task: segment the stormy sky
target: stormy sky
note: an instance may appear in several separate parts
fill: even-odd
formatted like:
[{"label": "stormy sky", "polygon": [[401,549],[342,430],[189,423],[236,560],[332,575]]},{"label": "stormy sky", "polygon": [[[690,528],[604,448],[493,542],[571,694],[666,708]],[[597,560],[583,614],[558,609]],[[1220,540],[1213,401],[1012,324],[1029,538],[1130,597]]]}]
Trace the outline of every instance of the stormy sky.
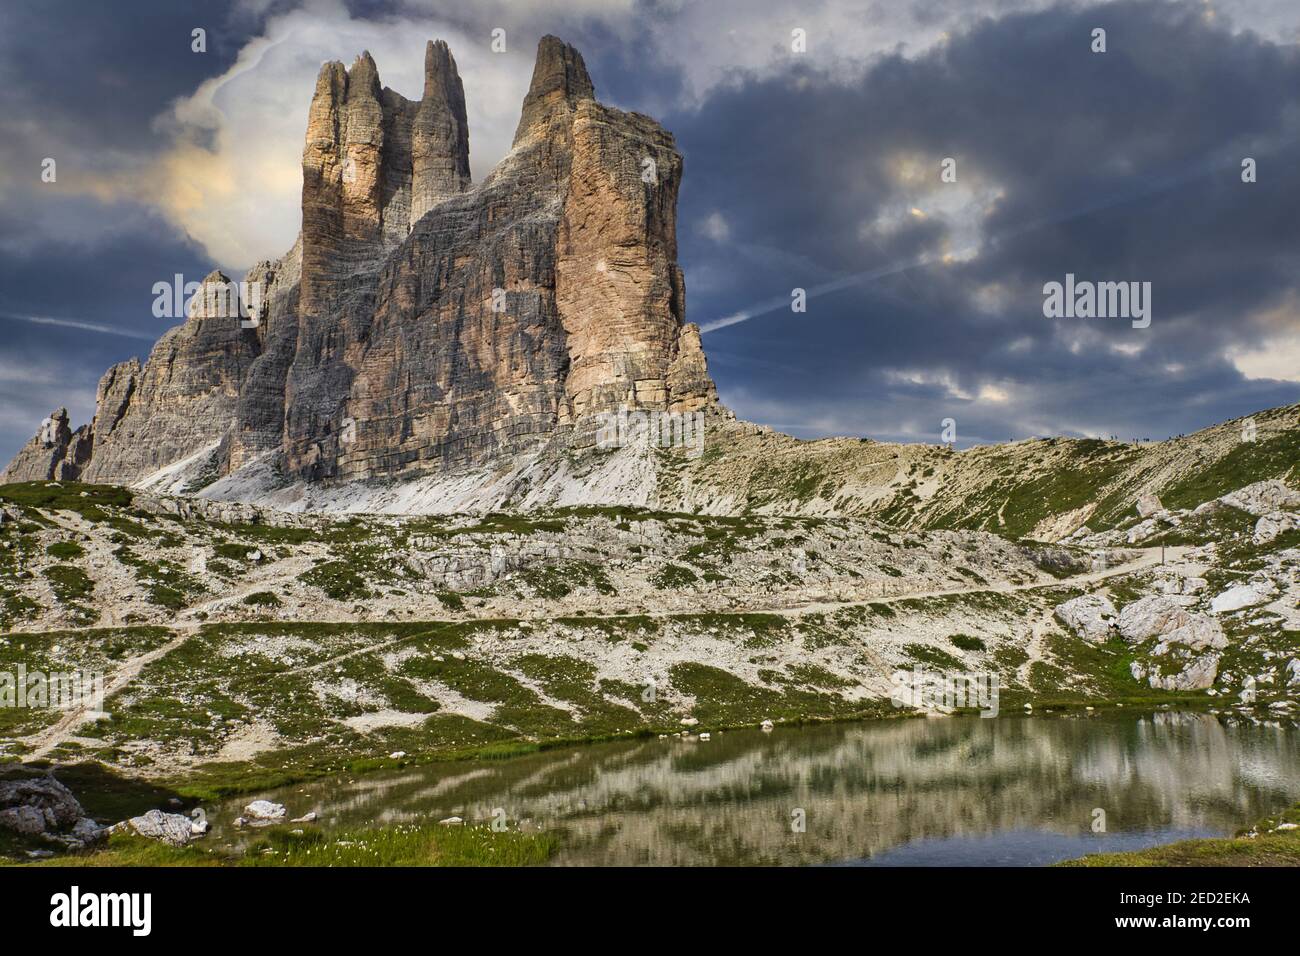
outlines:
[{"label": "stormy sky", "polygon": [[[152,285],[178,274],[195,281],[217,266],[233,276],[288,249],[299,227],[300,151],[314,79],[321,62],[372,51],[385,85],[418,99],[425,39],[446,38],[465,78],[473,175],[481,180],[508,148],[540,35],[554,32],[582,50],[602,102],[655,115],[675,135],[685,161],[678,230],[689,320],[699,323],[720,397],[741,416],[807,438],[841,434],[938,442],[943,418],[955,419],[959,446],[1050,434],[1161,438],[1300,399],[1300,7],[1291,0],[1053,3],[1036,0],[879,0],[785,3],[750,0],[475,0],[184,2],[180,0],[12,0],[0,7],[0,460],[6,461],[55,406],[67,405],[76,425],[92,416],[96,381],[110,363],[146,353],[171,320],[154,318]],[[1151,283],[1151,326],[1136,329],[1128,318],[1045,318],[1043,285],[1075,280]],[[492,30],[505,30],[506,52],[491,51]],[[44,159],[56,160],[56,181],[42,182]],[[793,289],[805,290],[806,311],[791,310]],[[192,51],[194,29],[205,30],[206,52]],[[1242,182],[1249,157],[1256,181]]]}]

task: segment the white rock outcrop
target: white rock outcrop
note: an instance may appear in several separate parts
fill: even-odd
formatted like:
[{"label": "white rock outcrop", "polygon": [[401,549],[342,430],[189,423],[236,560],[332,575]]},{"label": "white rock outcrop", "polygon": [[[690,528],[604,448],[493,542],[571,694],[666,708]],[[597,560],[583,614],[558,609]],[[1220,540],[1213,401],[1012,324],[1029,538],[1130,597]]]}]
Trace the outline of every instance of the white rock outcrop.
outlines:
[{"label": "white rock outcrop", "polygon": [[1270,582],[1259,581],[1235,586],[1221,593],[1212,600],[1210,608],[1212,613],[1221,614],[1269,602],[1278,591]]},{"label": "white rock outcrop", "polygon": [[1295,491],[1279,480],[1274,479],[1254,483],[1222,496],[1218,500],[1225,504],[1245,511],[1257,517],[1283,509],[1300,508],[1300,491]]},{"label": "white rock outcrop", "polygon": [[1255,544],[1265,544],[1272,541],[1284,532],[1300,528],[1300,514],[1290,512],[1274,511],[1260,517],[1255,526],[1253,538]]},{"label": "white rock outcrop", "polygon": [[1110,600],[1101,595],[1087,594],[1067,601],[1056,607],[1054,612],[1057,618],[1079,636],[1091,642],[1100,642],[1108,639],[1117,616],[1117,612]]},{"label": "white rock outcrop", "polygon": [[1117,622],[1120,633],[1127,641],[1136,643],[1151,637],[1161,636],[1187,623],[1191,616],[1187,610],[1163,595],[1151,595],[1129,603],[1120,611]]}]

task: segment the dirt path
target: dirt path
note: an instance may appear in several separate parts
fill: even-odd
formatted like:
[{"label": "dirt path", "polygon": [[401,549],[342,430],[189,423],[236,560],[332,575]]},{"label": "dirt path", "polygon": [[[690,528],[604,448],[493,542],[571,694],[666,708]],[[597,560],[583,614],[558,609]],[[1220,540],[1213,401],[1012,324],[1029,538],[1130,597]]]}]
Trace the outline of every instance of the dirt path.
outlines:
[{"label": "dirt path", "polygon": [[[1156,566],[1161,565],[1161,548],[1145,548],[1141,557],[1121,565],[1066,578],[1015,584],[993,585],[901,593],[878,597],[854,599],[849,601],[819,602],[767,610],[753,608],[754,612],[769,613],[785,616],[827,612],[864,603],[885,604],[901,601],[982,593],[1008,593],[1091,584]],[[1165,548],[1166,563],[1179,559],[1190,548],[1184,547]],[[650,614],[649,616],[669,616],[667,611],[664,615]]]},{"label": "dirt path", "polygon": [[[182,632],[164,645],[129,659],[116,669],[106,683],[104,693],[104,703],[121,691],[138,676],[145,666],[163,657],[181,646],[197,633],[197,625],[181,625]],[[83,723],[89,710],[85,705],[69,710],[53,725],[24,740],[27,745],[34,747],[28,758],[44,757],[57,746],[75,736],[73,732]]]},{"label": "dirt path", "polygon": [[1049,611],[1033,625],[1029,641],[1025,648],[1027,659],[1016,669],[1016,682],[1024,687],[1028,688],[1030,675],[1033,664],[1044,659],[1045,636],[1048,631],[1054,628],[1053,612]]}]

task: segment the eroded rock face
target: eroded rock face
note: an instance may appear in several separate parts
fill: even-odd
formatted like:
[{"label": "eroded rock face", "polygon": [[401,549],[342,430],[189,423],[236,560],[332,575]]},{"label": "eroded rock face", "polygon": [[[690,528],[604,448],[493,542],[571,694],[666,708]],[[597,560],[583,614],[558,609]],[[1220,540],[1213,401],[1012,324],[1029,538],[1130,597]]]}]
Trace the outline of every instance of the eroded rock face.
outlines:
[{"label": "eroded rock face", "polygon": [[70,429],[49,447],[28,447],[14,462],[15,476],[50,477],[73,455],[68,477],[132,484],[180,462],[219,478],[269,455],[286,478],[313,481],[457,473],[542,444],[561,431],[589,429],[596,413],[624,408],[668,412],[696,411],[718,403],[696,327],[685,323],[685,288],[676,259],[676,204],[683,166],[672,137],[650,118],[600,105],[580,53],[554,37],[544,37],[510,155],[478,186],[470,186],[465,96],[451,51],[440,41],[426,46],[423,98],[416,104],[383,87],[371,56],[323,65],[313,94],[303,155],[303,231],[293,251],[249,271],[261,300],[230,318],[198,310],[162,337],[146,362],[115,366],[101,382],[96,418],[75,447]]},{"label": "eroded rock face", "polygon": [[89,460],[93,444],[93,435],[89,426],[83,426],[74,431],[70,428],[67,408],[59,408],[43,421],[40,430],[19,452],[0,476],[0,481],[7,482],[53,480],[75,480],[80,477],[82,469]]}]

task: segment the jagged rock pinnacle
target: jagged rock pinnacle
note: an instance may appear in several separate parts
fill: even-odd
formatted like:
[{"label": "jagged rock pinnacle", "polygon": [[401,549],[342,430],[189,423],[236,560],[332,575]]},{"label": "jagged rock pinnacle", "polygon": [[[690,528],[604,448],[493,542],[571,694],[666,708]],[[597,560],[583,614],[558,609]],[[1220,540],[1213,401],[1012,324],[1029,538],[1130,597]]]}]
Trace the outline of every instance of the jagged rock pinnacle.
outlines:
[{"label": "jagged rock pinnacle", "polygon": [[521,118],[514,139],[516,145],[532,130],[544,131],[552,113],[558,109],[568,112],[579,99],[594,99],[594,88],[581,55],[575,48],[554,36],[548,34],[540,40],[530,87],[524,101]]},{"label": "jagged rock pinnacle", "polygon": [[410,221],[413,225],[432,207],[449,196],[465,191],[470,183],[468,128],[463,85],[447,43],[439,40],[427,42],[425,58],[425,78],[423,96],[416,113],[411,136],[412,172]]}]

